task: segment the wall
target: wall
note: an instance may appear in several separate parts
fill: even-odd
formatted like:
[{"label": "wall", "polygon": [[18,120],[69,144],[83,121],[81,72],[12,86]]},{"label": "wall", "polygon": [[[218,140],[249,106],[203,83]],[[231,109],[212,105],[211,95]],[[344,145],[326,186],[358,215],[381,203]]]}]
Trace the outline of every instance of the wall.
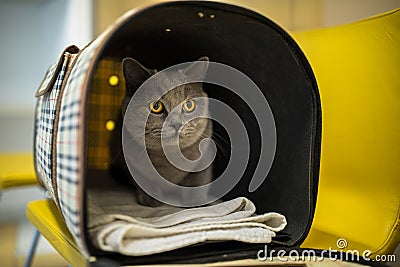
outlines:
[{"label": "wall", "polygon": [[85,45],[93,38],[92,19],[92,0],[71,0],[67,1],[53,0],[34,0],[2,1],[0,3],[0,32],[1,36],[0,47],[0,81],[0,91],[1,95],[0,100],[0,151],[27,151],[32,150],[33,127],[33,114],[35,102],[34,94],[49,66],[56,62],[63,49],[70,44],[76,44],[81,47]]},{"label": "wall", "polygon": [[[360,19],[400,7],[400,0],[304,0],[223,0],[223,2],[235,4],[252,9],[270,18],[289,31],[295,31],[332,26],[359,20]],[[115,2],[104,0],[93,0],[94,6],[94,30],[96,35],[100,33],[117,18],[130,9],[147,4],[156,2],[152,0],[119,0],[117,5]]]},{"label": "wall", "polygon": [[[33,123],[35,99],[34,95],[49,65],[54,64],[65,47],[71,44],[75,44],[82,48],[93,39],[92,18],[92,0],[86,0],[0,0],[0,7],[0,94],[0,153],[12,151],[32,151],[33,145]],[[11,221],[24,218],[24,212],[27,201],[39,198],[43,198],[43,194],[36,188],[29,187],[4,191],[0,201],[0,221]]]},{"label": "wall", "polygon": [[346,23],[358,20],[391,10],[398,8],[400,8],[400,1],[398,0],[332,0],[322,0],[321,19],[321,26],[327,27]]}]

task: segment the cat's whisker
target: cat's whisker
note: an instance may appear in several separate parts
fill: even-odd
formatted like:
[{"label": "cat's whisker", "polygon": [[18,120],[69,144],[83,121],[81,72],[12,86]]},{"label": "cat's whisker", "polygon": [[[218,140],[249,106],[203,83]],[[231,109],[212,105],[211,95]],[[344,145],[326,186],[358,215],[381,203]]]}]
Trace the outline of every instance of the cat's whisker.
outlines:
[{"label": "cat's whisker", "polygon": [[230,142],[228,141],[218,133],[215,131],[213,131],[213,137],[217,137],[219,140],[223,142],[227,145],[229,145]]},{"label": "cat's whisker", "polygon": [[151,135],[146,138],[146,146],[142,152],[141,153],[141,157],[145,151],[147,151],[148,148],[153,146],[157,141],[158,143],[159,138],[157,136]]},{"label": "cat's whisker", "polygon": [[[121,154],[123,151],[122,145],[121,147],[115,155],[114,158],[110,159],[110,162],[112,162],[116,160]],[[132,143],[134,140],[134,138],[133,138],[129,140],[127,140],[129,141],[124,144],[126,145]]]},{"label": "cat's whisker", "polygon": [[[226,147],[221,144],[220,141],[224,141],[225,144],[228,144],[220,135],[215,136],[220,138],[214,138],[212,139],[221,152],[224,158],[228,159],[228,155],[226,151]],[[200,133],[194,132],[194,134],[199,138],[201,139],[210,138],[203,133]]]}]

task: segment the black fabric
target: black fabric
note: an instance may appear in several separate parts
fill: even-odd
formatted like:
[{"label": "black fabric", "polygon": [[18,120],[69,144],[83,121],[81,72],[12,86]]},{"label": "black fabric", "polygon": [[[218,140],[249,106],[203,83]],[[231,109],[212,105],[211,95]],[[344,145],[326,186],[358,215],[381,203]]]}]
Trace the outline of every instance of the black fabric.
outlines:
[{"label": "black fabric", "polygon": [[[313,217],[318,185],[321,127],[321,110],[318,89],[309,63],[297,45],[286,32],[264,17],[248,10],[226,4],[201,1],[186,1],[161,4],[142,11],[131,18],[117,30],[104,47],[102,56],[112,56],[116,58],[133,57],[147,67],[161,69],[175,64],[193,60],[207,55],[211,61],[223,63],[238,69],[250,77],[258,86],[267,99],[272,110],[277,128],[277,149],[273,165],[264,183],[253,193],[248,192],[249,183],[259,159],[260,147],[260,133],[256,120],[249,107],[242,100],[223,88],[207,85],[206,89],[210,97],[220,99],[234,108],[244,120],[250,137],[251,153],[249,165],[243,177],[233,190],[226,195],[226,200],[239,196],[246,196],[255,203],[258,213],[273,211],[281,213],[287,217],[288,224],[281,238],[275,240],[286,247],[299,245],[307,236]],[[229,250],[241,255],[254,245],[238,243],[230,247],[231,242],[208,244],[179,250],[150,257],[140,257],[133,262],[165,262],[169,259],[175,262],[182,258],[204,254],[221,255]],[[220,173],[226,164],[225,157],[219,157],[219,169],[215,172]],[[199,18],[198,11],[205,14],[205,18]],[[99,255],[92,247],[92,254]],[[171,32],[166,32],[165,28],[170,28]],[[212,14],[214,18],[208,18]]]}]

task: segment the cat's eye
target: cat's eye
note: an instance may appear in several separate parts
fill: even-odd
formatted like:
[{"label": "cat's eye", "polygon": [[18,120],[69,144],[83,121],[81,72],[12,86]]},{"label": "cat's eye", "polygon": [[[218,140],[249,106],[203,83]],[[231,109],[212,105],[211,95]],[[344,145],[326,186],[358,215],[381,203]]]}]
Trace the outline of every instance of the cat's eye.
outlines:
[{"label": "cat's eye", "polygon": [[162,103],[163,102],[158,101],[155,101],[151,102],[149,106],[151,111],[152,112],[157,114],[161,113],[164,109],[164,107]]},{"label": "cat's eye", "polygon": [[184,111],[188,112],[192,112],[193,111],[195,107],[195,103],[194,101],[190,99],[191,100],[187,100],[183,103],[183,107]]}]

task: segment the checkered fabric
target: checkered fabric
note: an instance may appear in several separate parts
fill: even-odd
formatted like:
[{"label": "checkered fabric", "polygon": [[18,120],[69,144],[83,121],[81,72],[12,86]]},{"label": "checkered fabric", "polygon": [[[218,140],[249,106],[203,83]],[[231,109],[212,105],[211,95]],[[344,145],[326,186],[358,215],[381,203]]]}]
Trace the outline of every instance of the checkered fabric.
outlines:
[{"label": "checkered fabric", "polygon": [[[43,106],[43,98],[41,97],[37,99],[35,111],[35,116],[34,139],[34,151],[35,149],[34,158],[34,162],[36,171],[36,175],[38,180],[46,190],[50,191],[54,191],[50,181],[49,189],[47,185],[50,179],[51,182],[51,176],[46,177],[44,169],[47,169],[51,173],[51,160],[46,157],[44,153],[38,153],[43,150],[42,148],[44,144],[42,144],[43,137],[45,126],[40,125],[44,123],[43,116],[42,112]],[[42,130],[39,129],[42,128]]]},{"label": "checkered fabric", "polygon": [[66,71],[71,58],[71,54],[67,52],[62,57],[62,67],[58,74],[55,71],[57,64],[50,67],[39,91],[44,92],[43,85],[48,85],[52,77],[50,74],[57,75],[57,77],[54,84],[47,93],[40,97],[38,99],[36,107],[35,126],[35,163],[38,176],[42,184],[51,195],[55,201],[55,194],[53,186],[52,165],[52,147],[54,128],[54,124],[57,102]]},{"label": "checkered fabric", "polygon": [[83,215],[86,210],[84,198],[84,189],[82,185],[84,170],[84,148],[85,122],[84,109],[87,103],[84,103],[86,92],[88,89],[85,84],[89,71],[90,63],[95,52],[101,42],[101,38],[98,38],[82,51],[76,61],[66,82],[65,89],[62,96],[59,114],[59,121],[57,129],[56,144],[57,151],[56,164],[56,178],[58,198],[61,211],[67,225],[72,235],[85,256],[90,257],[86,248],[86,243],[82,231],[84,231]]},{"label": "checkered fabric", "polygon": [[123,76],[120,59],[109,58],[105,58],[100,60],[95,71],[89,98],[88,125],[88,155],[87,160],[88,168],[104,170],[108,169],[110,158],[109,145],[112,132],[117,117],[120,116],[121,105],[125,92],[125,83]]}]

